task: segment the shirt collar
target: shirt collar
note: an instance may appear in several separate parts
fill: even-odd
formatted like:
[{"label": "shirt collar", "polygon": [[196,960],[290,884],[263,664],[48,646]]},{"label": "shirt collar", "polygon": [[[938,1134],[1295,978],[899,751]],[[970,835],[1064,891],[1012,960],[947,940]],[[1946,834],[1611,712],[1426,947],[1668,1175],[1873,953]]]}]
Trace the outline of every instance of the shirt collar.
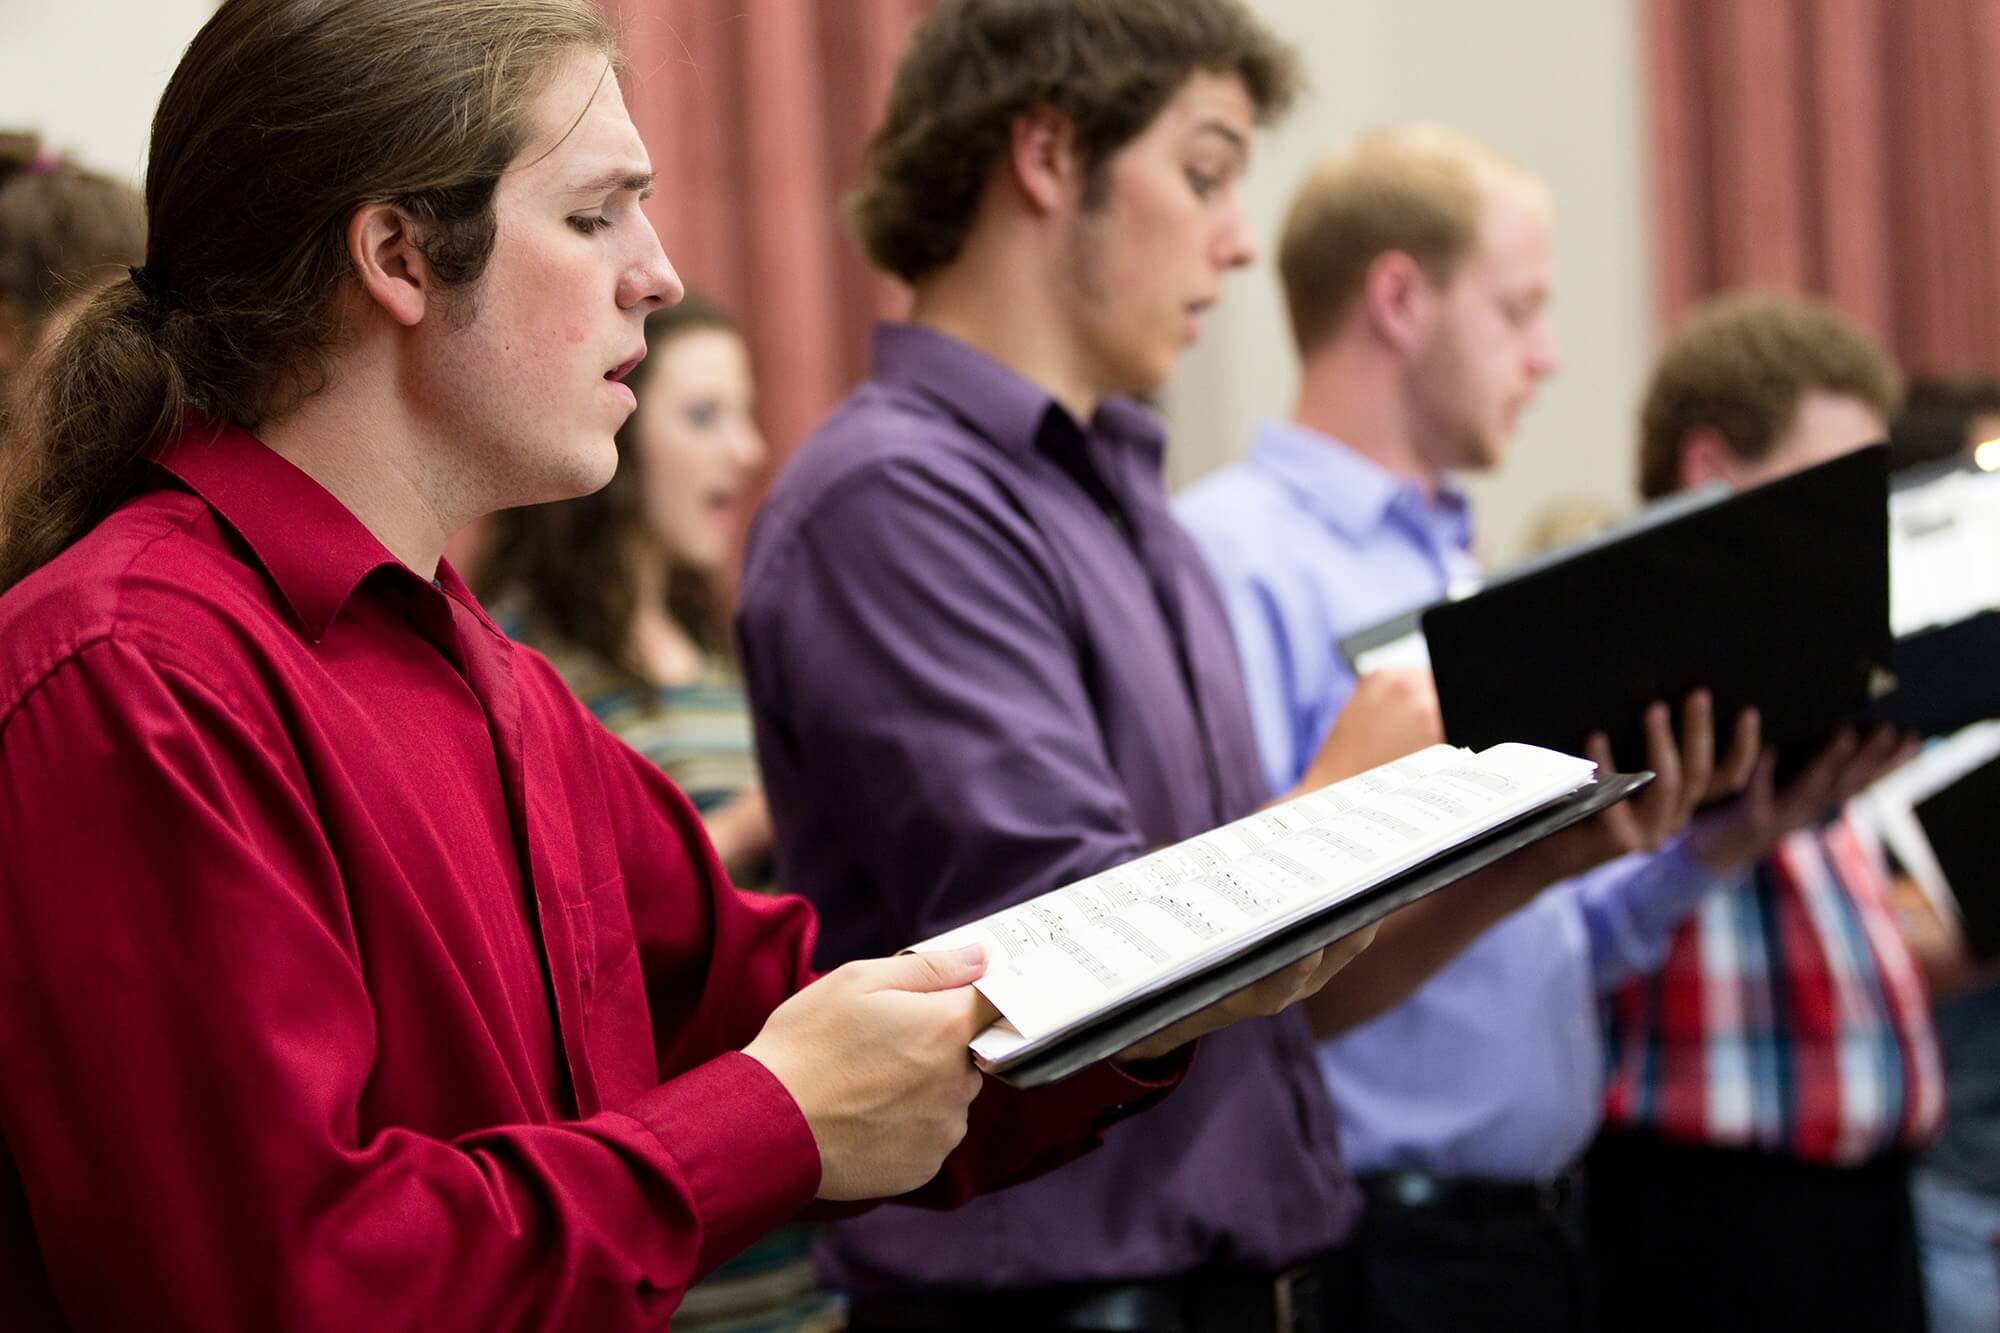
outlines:
[{"label": "shirt collar", "polygon": [[[1035,450],[1050,411],[1068,414],[1043,388],[984,353],[940,331],[912,323],[884,323],[872,330],[871,363],[876,380],[920,393],[1002,449],[1023,453]],[[1142,450],[1158,460],[1164,453],[1164,430],[1156,415],[1139,403],[1123,396],[1103,399],[1088,426],[1088,434]]]},{"label": "shirt collar", "polygon": [[1292,422],[1266,421],[1258,427],[1251,453],[1252,464],[1277,478],[1311,514],[1351,538],[1362,539],[1374,533],[1397,507],[1435,529],[1462,551],[1471,548],[1470,507],[1462,490],[1448,478],[1441,480],[1435,499],[1427,498],[1416,484],[1332,438]]},{"label": "shirt collar", "polygon": [[377,570],[390,567],[417,584],[461,602],[492,630],[492,624],[456,571],[441,560],[435,590],[391,554],[345,506],[315,480],[250,433],[199,412],[190,412],[181,431],[156,453],[155,463],[202,499],[247,546],[275,585],[306,638],[318,643],[359,585]]}]

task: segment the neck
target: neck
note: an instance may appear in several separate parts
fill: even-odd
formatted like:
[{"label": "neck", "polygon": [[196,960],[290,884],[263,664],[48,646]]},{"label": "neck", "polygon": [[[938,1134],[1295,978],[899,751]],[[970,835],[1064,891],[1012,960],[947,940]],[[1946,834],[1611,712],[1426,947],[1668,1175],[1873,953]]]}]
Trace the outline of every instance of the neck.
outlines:
[{"label": "neck", "polygon": [[635,541],[626,552],[626,574],[634,591],[633,613],[626,651],[655,687],[668,687],[693,683],[701,676],[702,654],[691,635],[674,619],[667,608],[669,562],[663,554],[644,541]]},{"label": "neck", "polygon": [[423,428],[408,415],[401,398],[392,392],[363,390],[362,385],[378,382],[367,375],[344,374],[344,370],[284,418],[266,423],[257,433],[265,443],[332,494],[398,560],[425,579],[434,579],[447,539],[479,514],[454,503],[444,488]]},{"label": "neck", "polygon": [[952,337],[981,352],[1043,389],[1081,423],[1088,423],[1106,391],[1092,376],[1065,307],[1058,295],[1059,266],[1036,254],[976,232],[953,263],[916,283],[911,321]]},{"label": "neck", "polygon": [[1418,443],[1418,424],[1410,408],[1401,365],[1385,349],[1364,340],[1351,329],[1311,355],[1302,364],[1299,392],[1292,413],[1293,422],[1331,438],[1389,471],[1416,483],[1426,496],[1434,497],[1443,479],[1442,472],[1425,459]]}]

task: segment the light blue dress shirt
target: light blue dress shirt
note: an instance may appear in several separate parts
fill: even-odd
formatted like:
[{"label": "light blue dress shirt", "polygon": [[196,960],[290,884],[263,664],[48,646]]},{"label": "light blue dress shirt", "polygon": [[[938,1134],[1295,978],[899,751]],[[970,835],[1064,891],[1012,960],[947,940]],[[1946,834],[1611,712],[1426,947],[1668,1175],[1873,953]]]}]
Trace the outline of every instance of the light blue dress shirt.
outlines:
[{"label": "light blue dress shirt", "polygon": [[[1446,1176],[1521,1181],[1553,1177],[1578,1157],[1599,1125],[1604,1071],[1597,996],[1632,973],[1659,965],[1673,930],[1702,894],[1726,881],[1701,871],[1677,843],[1658,855],[1626,857],[1548,890],[1488,931],[1398,1008],[1318,1048],[1321,1068],[1340,1114],[1344,1154],[1356,1174],[1415,1168]],[[1222,591],[1244,668],[1266,778],[1273,793],[1289,789],[1304,771],[1356,683],[1338,647],[1340,638],[1440,598],[1456,580],[1476,576],[1466,501],[1447,484],[1434,496],[1331,439],[1287,422],[1261,426],[1249,457],[1183,491],[1175,511],[1201,548]]]}]

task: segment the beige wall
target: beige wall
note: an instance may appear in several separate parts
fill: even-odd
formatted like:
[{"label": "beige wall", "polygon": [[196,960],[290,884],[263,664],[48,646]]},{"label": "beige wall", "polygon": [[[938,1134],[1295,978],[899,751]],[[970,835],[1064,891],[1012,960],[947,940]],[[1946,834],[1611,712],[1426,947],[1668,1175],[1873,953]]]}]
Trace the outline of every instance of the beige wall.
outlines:
[{"label": "beige wall", "polygon": [[1260,145],[1248,185],[1248,200],[1267,255],[1235,279],[1168,394],[1174,480],[1183,483],[1241,454],[1256,420],[1286,411],[1294,386],[1291,356],[1268,252],[1286,197],[1321,148],[1362,127],[1413,119],[1448,122],[1496,144],[1548,179],[1558,200],[1557,286],[1553,317],[1566,362],[1527,415],[1501,474],[1473,482],[1482,551],[1492,561],[1512,559],[1533,516],[1550,500],[1573,496],[1630,504],[1633,413],[1651,342],[1651,268],[1646,216],[1637,0],[1547,0],[1531,5],[1483,0],[1251,0],[1252,5],[1305,52],[1313,91],[1288,122]]},{"label": "beige wall", "polygon": [[90,166],[141,183],[152,113],[181,52],[213,8],[214,0],[0,0],[0,127],[38,129],[51,149],[73,153]]}]

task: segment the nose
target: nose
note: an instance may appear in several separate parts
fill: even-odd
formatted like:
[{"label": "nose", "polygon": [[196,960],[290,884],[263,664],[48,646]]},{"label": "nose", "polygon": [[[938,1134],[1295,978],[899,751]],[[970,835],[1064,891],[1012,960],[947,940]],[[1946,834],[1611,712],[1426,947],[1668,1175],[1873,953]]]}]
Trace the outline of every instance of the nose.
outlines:
[{"label": "nose", "polygon": [[744,472],[754,472],[763,464],[768,455],[767,444],[754,419],[746,412],[740,417],[738,428],[733,434],[729,447],[730,457],[733,463]]},{"label": "nose", "polygon": [[1216,260],[1218,267],[1226,269],[1245,267],[1254,262],[1258,254],[1258,242],[1240,195],[1232,189],[1217,241]]},{"label": "nose", "polygon": [[1562,355],[1553,327],[1545,315],[1536,320],[1536,328],[1529,348],[1529,369],[1533,378],[1539,380],[1553,375],[1559,371],[1562,365]]},{"label": "nose", "polygon": [[636,252],[620,278],[617,298],[620,309],[636,309],[644,313],[678,303],[685,294],[684,286],[666,255],[651,221],[641,212],[635,232],[638,239]]}]

